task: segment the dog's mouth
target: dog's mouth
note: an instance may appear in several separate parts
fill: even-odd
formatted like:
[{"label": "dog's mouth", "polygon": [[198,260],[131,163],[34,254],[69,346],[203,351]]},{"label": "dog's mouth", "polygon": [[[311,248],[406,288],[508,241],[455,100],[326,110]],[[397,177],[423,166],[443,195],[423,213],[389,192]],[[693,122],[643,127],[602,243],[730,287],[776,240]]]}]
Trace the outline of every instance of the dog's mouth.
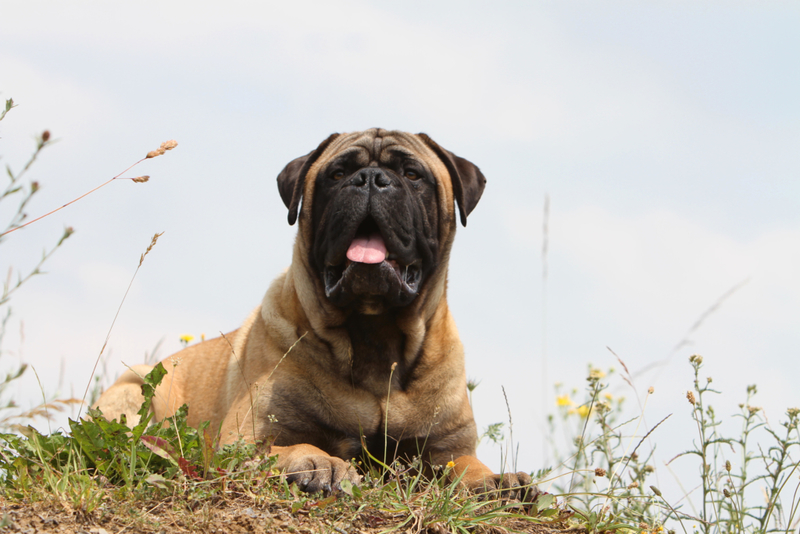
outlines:
[{"label": "dog's mouth", "polygon": [[367,217],[359,226],[344,255],[344,261],[336,265],[326,265],[323,274],[326,296],[339,305],[347,305],[351,300],[380,298],[393,305],[406,305],[417,295],[422,279],[422,261],[418,259],[410,263],[401,263],[396,256],[389,250],[377,224],[371,217]]}]

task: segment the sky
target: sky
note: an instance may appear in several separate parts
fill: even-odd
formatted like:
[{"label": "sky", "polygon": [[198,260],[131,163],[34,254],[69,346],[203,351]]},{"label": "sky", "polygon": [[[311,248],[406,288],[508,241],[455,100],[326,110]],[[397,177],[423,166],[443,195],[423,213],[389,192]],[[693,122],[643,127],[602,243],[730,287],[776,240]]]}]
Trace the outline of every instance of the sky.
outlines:
[{"label": "sky", "polygon": [[[27,175],[42,187],[26,211],[32,217],[64,204],[114,176],[169,138],[180,142],[175,150],[139,165],[124,176],[151,175],[148,184],[117,181],[0,243],[0,270],[26,273],[70,225],[76,231],[46,264],[47,275],[35,277],[13,296],[0,361],[2,370],[22,361],[34,366],[7,395],[27,407],[53,395],[81,397],[141,255],[156,232],[165,232],[139,269],[113,328],[99,370],[105,382],[155,351],[160,359],[179,349],[181,334],[212,337],[236,328],[260,301],[271,280],[289,264],[295,228],[288,225],[274,179],[286,163],[316,147],[328,134],[378,127],[428,133],[437,143],[480,166],[489,184],[466,229],[459,226],[450,265],[448,300],[465,346],[467,375],[480,383],[472,398],[479,429],[511,417],[518,467],[531,471],[549,465],[554,451],[546,443],[546,415],[555,412],[556,382],[564,393],[585,388],[588,364],[608,371],[609,392],[638,414],[636,396],[644,402],[646,427],[673,414],[654,434],[659,466],[691,445],[694,433],[685,396],[693,378],[687,357],[697,352],[720,392],[712,401],[729,426],[749,384],[759,385],[756,403],[775,425],[789,407],[800,405],[800,180],[800,5],[792,2],[440,2],[179,2],[48,2],[3,0],[0,4],[0,97],[18,104],[0,124],[0,163],[19,170],[33,149],[35,136],[47,128],[57,142],[45,150]],[[494,469],[500,469],[500,447],[484,441],[478,455]],[[7,221],[14,202],[0,203],[1,221]],[[619,377],[627,367],[633,387]]]}]

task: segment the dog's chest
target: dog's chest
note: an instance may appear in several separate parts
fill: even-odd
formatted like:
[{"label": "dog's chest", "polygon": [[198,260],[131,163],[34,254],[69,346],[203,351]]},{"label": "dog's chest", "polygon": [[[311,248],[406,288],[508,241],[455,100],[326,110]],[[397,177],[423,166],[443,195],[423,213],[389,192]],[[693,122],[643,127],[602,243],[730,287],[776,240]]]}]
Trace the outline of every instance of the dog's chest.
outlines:
[{"label": "dog's chest", "polygon": [[404,356],[406,341],[405,336],[396,325],[396,318],[392,316],[367,316],[359,315],[348,320],[346,327],[351,342],[351,356],[349,360],[348,378],[352,386],[366,390],[379,398],[387,395],[390,385],[394,389],[404,387],[408,371]]}]

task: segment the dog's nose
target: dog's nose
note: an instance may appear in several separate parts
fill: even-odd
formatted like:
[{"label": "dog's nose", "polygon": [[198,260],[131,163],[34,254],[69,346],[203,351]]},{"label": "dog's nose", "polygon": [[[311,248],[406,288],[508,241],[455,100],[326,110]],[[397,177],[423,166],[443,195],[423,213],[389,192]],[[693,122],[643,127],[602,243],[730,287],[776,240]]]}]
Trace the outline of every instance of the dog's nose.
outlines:
[{"label": "dog's nose", "polygon": [[380,189],[385,188],[391,185],[391,181],[384,171],[379,168],[370,167],[360,170],[354,178],[352,184],[358,187],[374,185],[375,187]]}]

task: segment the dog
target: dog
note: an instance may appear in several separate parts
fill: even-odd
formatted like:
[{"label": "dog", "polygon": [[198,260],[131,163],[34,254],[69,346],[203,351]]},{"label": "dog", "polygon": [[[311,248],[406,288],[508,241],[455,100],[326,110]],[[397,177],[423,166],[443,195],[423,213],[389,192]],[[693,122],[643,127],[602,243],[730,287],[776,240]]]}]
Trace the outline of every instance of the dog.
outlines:
[{"label": "dog", "polygon": [[[313,151],[290,162],[277,177],[280,194],[288,210],[289,225],[299,221],[291,266],[271,284],[262,302],[237,331],[188,347],[162,362],[168,373],[158,388],[151,408],[157,421],[169,417],[183,404],[188,404],[188,423],[194,427],[207,420],[224,445],[238,440],[266,444],[286,477],[308,492],[337,490],[344,478],[357,485],[361,477],[350,461],[366,448],[374,458],[421,457],[427,466],[452,466],[450,473],[473,491],[500,490],[507,497],[531,501],[538,493],[527,472],[496,474],[476,458],[477,430],[467,393],[463,347],[446,301],[447,267],[458,219],[464,226],[484,191],[486,179],[476,165],[442,148],[427,135],[372,129],[360,132],[331,135]],[[137,365],[124,373],[100,398],[96,405],[109,420],[126,415],[128,424],[135,425],[142,402],[142,376],[152,368]]]}]

